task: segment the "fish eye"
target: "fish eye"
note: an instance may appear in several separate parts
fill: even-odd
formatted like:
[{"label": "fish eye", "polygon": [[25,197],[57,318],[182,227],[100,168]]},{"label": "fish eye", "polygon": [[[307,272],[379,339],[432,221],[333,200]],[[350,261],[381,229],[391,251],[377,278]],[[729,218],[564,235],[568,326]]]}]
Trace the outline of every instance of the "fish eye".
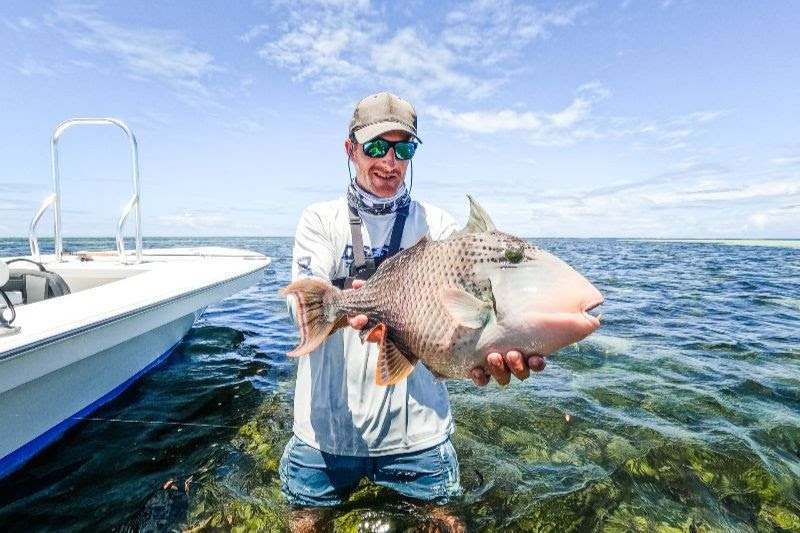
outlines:
[{"label": "fish eye", "polygon": [[505,252],[505,258],[511,263],[515,264],[521,262],[524,256],[524,253],[522,247],[517,247],[509,249]]}]

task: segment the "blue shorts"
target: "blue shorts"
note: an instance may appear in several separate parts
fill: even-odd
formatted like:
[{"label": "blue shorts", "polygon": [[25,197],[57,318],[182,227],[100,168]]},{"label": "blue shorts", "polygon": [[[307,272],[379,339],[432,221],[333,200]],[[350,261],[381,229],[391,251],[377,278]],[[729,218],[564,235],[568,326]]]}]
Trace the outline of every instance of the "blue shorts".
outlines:
[{"label": "blue shorts", "polygon": [[291,505],[303,507],[333,506],[342,503],[364,477],[377,484],[394,490],[407,497],[434,502],[440,505],[446,504],[461,495],[459,467],[455,451],[449,438],[441,444],[416,452],[374,457],[359,457],[335,455],[320,451],[308,445],[293,435],[286,446],[280,464],[281,489]]}]

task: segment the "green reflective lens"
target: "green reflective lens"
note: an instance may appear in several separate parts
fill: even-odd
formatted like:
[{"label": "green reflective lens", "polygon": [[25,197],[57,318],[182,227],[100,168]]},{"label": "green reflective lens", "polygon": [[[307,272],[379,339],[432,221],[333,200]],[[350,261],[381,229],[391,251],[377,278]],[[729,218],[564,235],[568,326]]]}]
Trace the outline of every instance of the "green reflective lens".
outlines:
[{"label": "green reflective lens", "polygon": [[416,146],[415,143],[409,142],[404,142],[400,143],[397,143],[394,148],[395,152],[395,155],[398,160],[407,160],[412,158],[414,154]]},{"label": "green reflective lens", "polygon": [[417,143],[410,141],[390,141],[380,138],[376,138],[363,143],[363,150],[366,155],[373,158],[382,158],[387,154],[390,148],[394,148],[395,156],[397,160],[408,160],[412,158],[417,147]]},{"label": "green reflective lens", "polygon": [[363,145],[364,153],[370,157],[375,158],[380,158],[385,156],[389,149],[389,142],[379,138],[368,141]]}]

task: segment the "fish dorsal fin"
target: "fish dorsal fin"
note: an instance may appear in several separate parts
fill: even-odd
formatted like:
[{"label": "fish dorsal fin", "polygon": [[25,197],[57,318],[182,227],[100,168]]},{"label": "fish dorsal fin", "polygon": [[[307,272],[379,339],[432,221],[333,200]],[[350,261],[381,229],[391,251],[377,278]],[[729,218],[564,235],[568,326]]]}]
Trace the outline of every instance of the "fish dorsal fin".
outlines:
[{"label": "fish dorsal fin", "polygon": [[378,323],[365,334],[362,337],[362,341],[375,342],[379,344],[379,348],[378,363],[376,373],[376,384],[383,386],[393,385],[405,378],[413,371],[417,360],[415,357],[412,361],[401,352],[387,334],[388,328],[384,323]]},{"label": "fish dorsal fin", "polygon": [[479,233],[492,231],[496,230],[496,227],[491,219],[484,209],[478,204],[472,196],[467,195],[470,203],[470,212],[468,221],[464,228],[454,234],[458,236],[466,235],[472,233]]},{"label": "fish dorsal fin", "polygon": [[442,291],[441,300],[445,309],[452,319],[460,326],[472,329],[477,329],[482,327],[489,322],[493,311],[491,303],[480,300],[471,294],[461,289],[455,288],[447,288]]}]

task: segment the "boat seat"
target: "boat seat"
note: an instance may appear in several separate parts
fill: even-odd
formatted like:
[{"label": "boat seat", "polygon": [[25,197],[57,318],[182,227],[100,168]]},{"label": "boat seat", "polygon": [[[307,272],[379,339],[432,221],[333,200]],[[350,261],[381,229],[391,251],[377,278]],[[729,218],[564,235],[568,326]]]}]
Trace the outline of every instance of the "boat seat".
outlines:
[{"label": "boat seat", "polygon": [[29,304],[60,296],[70,294],[70,288],[59,274],[46,270],[43,265],[34,261],[20,258],[5,262],[9,266],[16,262],[28,262],[36,266],[39,270],[9,268],[8,280],[0,288],[4,292],[12,295],[17,292],[20,296],[20,303]]}]

